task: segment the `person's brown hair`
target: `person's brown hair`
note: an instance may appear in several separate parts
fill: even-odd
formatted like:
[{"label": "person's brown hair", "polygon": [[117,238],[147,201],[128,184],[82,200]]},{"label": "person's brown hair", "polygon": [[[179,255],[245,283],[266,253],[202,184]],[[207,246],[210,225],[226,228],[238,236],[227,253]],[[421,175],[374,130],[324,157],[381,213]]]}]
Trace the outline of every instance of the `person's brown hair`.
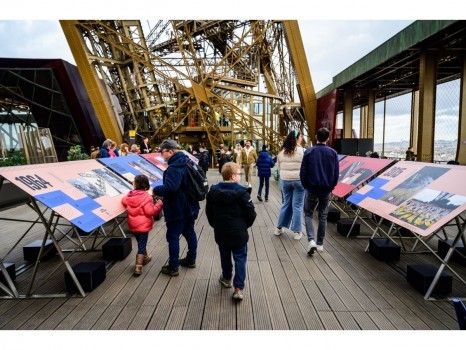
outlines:
[{"label": "person's brown hair", "polygon": [[141,175],[136,175],[133,182],[133,186],[135,190],[145,190],[147,191],[150,187],[149,180],[147,176],[145,175],[139,174]]},{"label": "person's brown hair", "polygon": [[240,165],[234,162],[228,162],[223,165],[221,173],[222,175],[223,180],[226,181],[231,180],[233,175],[241,171],[241,169]]}]

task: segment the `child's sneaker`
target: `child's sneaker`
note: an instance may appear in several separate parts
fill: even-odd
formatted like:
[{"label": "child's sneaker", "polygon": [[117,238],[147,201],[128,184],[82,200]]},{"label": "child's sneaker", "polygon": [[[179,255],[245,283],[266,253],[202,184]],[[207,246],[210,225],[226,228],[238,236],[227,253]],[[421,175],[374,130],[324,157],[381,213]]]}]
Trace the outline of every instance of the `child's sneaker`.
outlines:
[{"label": "child's sneaker", "polygon": [[294,232],[293,235],[293,239],[296,240],[300,240],[302,237],[302,233],[300,232]]},{"label": "child's sneaker", "polygon": [[223,274],[222,274],[219,279],[219,281],[223,286],[223,287],[227,288],[231,288],[232,287],[231,280],[229,280],[223,277]]},{"label": "child's sneaker", "polygon": [[282,235],[284,231],[283,232],[283,228],[278,228],[278,226],[274,232],[274,235],[278,236]]},{"label": "child's sneaker", "polygon": [[323,252],[324,250],[323,245],[317,245],[316,247],[318,252]]},{"label": "child's sneaker", "polygon": [[232,296],[233,299],[239,301],[243,300],[243,290],[239,289],[240,288],[235,288],[235,290]]}]

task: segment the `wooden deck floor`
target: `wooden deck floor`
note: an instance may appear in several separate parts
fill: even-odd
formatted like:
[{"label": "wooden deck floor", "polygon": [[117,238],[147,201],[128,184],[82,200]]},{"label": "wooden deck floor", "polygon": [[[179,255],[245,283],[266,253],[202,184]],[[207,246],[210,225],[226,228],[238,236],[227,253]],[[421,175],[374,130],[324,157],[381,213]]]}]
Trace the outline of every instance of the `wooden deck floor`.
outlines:
[{"label": "wooden deck floor", "polygon": [[[137,278],[132,276],[136,243],[133,237],[133,252],[123,261],[115,263],[107,272],[107,278],[99,287],[83,298],[79,297],[44,299],[0,300],[0,329],[59,330],[259,330],[429,330],[458,329],[452,303],[448,301],[424,301],[423,296],[408,284],[403,274],[408,263],[435,262],[434,257],[427,254],[403,254],[396,266],[381,262],[364,252],[368,239],[346,238],[337,233],[335,224],[329,224],[323,253],[308,257],[306,253],[307,240],[294,241],[289,232],[279,237],[273,235],[281,200],[277,182],[271,179],[271,194],[269,203],[257,203],[257,183],[253,189],[253,200],[258,216],[250,232],[245,300],[236,304],[231,298],[232,290],[223,288],[218,282],[220,271],[219,256],[212,229],[208,224],[203,202],[200,215],[195,227],[199,240],[197,269],[180,268],[180,276],[171,278],[160,273],[161,267],[166,263],[168,256],[164,222],[158,222],[151,233],[148,248],[153,257],[152,263],[144,267],[143,275]],[[60,262],[57,256],[43,264],[38,276],[40,281],[50,277],[39,289],[44,292],[59,292],[64,290],[63,267],[51,276],[48,272]],[[4,254],[25,229],[26,223],[0,221],[0,253]],[[31,210],[18,207],[0,213],[1,217],[35,218]],[[100,252],[75,253],[70,259],[71,263],[101,259]],[[44,229],[37,225],[28,233],[27,242],[41,238]],[[31,269],[17,276],[18,289],[25,290]],[[23,264],[20,246],[10,256],[18,266]],[[210,184],[221,180],[216,170],[210,170],[209,174]],[[454,293],[465,293],[465,287],[454,281]],[[186,250],[185,239],[181,239],[181,256]]]}]

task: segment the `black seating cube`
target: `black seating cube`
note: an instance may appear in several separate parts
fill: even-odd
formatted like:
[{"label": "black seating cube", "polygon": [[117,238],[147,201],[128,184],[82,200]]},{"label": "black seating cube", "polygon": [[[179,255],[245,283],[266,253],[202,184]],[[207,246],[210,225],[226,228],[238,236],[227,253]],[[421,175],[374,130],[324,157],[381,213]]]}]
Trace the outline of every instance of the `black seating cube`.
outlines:
[{"label": "black seating cube", "polygon": [[[463,244],[461,240],[459,240],[457,244],[456,248],[451,257],[449,261],[453,261],[463,265],[466,265],[466,258],[457,253],[459,252],[465,256],[466,256],[466,251]],[[452,245],[454,240],[450,239],[446,241],[438,239],[438,255],[443,259],[444,259],[448,251]]]},{"label": "black seating cube", "polygon": [[102,246],[102,252],[104,260],[124,260],[130,253],[132,249],[132,245],[131,238],[112,238]]},{"label": "black seating cube", "polygon": [[401,237],[414,237],[414,235],[410,230],[403,227],[399,227],[399,232]]},{"label": "black seating cube", "polygon": [[[106,276],[106,271],[105,262],[97,261],[99,262],[82,262],[75,265],[72,268],[81,286],[85,292],[90,292],[93,290],[105,280]],[[67,270],[64,274],[65,280],[65,288],[68,293],[77,292],[78,290],[69,272]]]},{"label": "black seating cube", "polygon": [[[35,261],[37,260],[42,243],[42,240],[37,240],[23,247],[23,252],[24,260],[29,261]],[[45,244],[41,261],[45,261],[48,260],[57,254],[57,251],[52,241],[53,240],[46,240],[46,244]]]},{"label": "black seating cube", "polygon": [[379,260],[384,261],[399,260],[400,256],[401,248],[395,243],[389,239],[383,239],[377,238],[379,239],[370,239],[369,244],[369,251],[372,256]]},{"label": "black seating cube", "polygon": [[[341,234],[345,236],[347,236],[353,224],[354,219],[342,219],[337,222],[337,231]],[[358,236],[360,233],[360,224],[356,222],[354,225],[352,230],[350,236]]]},{"label": "black seating cube", "polygon": [[[427,291],[431,284],[439,268],[430,264],[408,264],[407,267],[407,281],[417,290],[424,295]],[[432,293],[438,295],[447,295],[451,293],[452,289],[452,283],[453,279],[451,275],[447,274],[447,273],[443,271]]]},{"label": "black seating cube", "polygon": [[340,219],[340,212],[338,209],[331,207],[329,207],[327,218],[327,221],[330,222],[338,222]]},{"label": "black seating cube", "polygon": [[[5,267],[5,268],[11,279],[11,280],[15,280],[16,279],[16,275],[15,264],[13,263],[9,263],[5,262],[3,263]],[[3,274],[3,272],[0,272],[0,282],[6,284],[6,280]]]}]

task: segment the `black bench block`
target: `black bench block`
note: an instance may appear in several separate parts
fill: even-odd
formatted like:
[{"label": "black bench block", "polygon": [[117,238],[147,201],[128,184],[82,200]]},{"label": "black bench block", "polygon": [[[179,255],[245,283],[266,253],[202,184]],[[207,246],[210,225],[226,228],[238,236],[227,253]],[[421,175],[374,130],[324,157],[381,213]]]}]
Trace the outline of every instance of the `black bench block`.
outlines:
[{"label": "black bench block", "polygon": [[[24,260],[29,261],[36,261],[42,244],[42,240],[37,240],[23,247],[23,252]],[[46,261],[53,257],[58,252],[53,244],[52,240],[46,240],[46,243],[44,247],[43,254],[41,261]]]},{"label": "black bench block", "polygon": [[[105,280],[106,276],[106,270],[104,262],[99,261],[97,262],[83,262],[79,263],[72,267],[73,270],[78,280],[82,287],[85,292],[90,292],[93,290]],[[69,272],[67,270],[64,274],[65,282],[65,287],[67,292],[77,292],[78,290]]]},{"label": "black bench block", "polygon": [[327,219],[328,222],[338,222],[340,219],[340,212],[338,209],[331,207],[329,207]]},{"label": "black bench block", "polygon": [[[353,223],[354,219],[342,219],[337,222],[337,231],[341,234],[345,236],[347,236],[350,230]],[[350,236],[358,236],[360,233],[360,224],[356,222],[354,225]]]},{"label": "black bench block", "polygon": [[414,234],[409,230],[403,227],[399,227],[399,232],[401,237],[414,237]]},{"label": "black bench block", "polygon": [[[439,268],[430,264],[408,264],[407,267],[407,281],[417,290],[421,293],[425,295]],[[451,293],[452,289],[452,276],[445,272],[442,273],[432,293],[432,294],[443,295],[447,295]]]},{"label": "black bench block", "polygon": [[[5,267],[5,268],[11,279],[11,280],[15,280],[16,279],[16,275],[15,264],[13,263],[9,263],[5,262],[3,263]],[[1,271],[0,273],[0,282],[5,284],[6,282],[6,280]]]},{"label": "black bench block", "polygon": [[[457,243],[457,244],[456,248],[451,257],[449,261],[453,261],[463,265],[466,265],[466,258],[462,257],[458,252],[459,252],[465,256],[466,256],[466,251],[463,244],[461,240]],[[446,255],[448,251],[453,243],[453,240],[450,239],[446,241],[438,239],[438,255],[443,259]]]},{"label": "black bench block", "polygon": [[395,243],[388,239],[370,239],[369,244],[369,251],[371,255],[377,259],[382,261],[399,260],[400,256],[401,248]]},{"label": "black bench block", "polygon": [[131,238],[112,238],[102,246],[103,260],[124,260],[130,253],[132,249],[132,245]]}]

